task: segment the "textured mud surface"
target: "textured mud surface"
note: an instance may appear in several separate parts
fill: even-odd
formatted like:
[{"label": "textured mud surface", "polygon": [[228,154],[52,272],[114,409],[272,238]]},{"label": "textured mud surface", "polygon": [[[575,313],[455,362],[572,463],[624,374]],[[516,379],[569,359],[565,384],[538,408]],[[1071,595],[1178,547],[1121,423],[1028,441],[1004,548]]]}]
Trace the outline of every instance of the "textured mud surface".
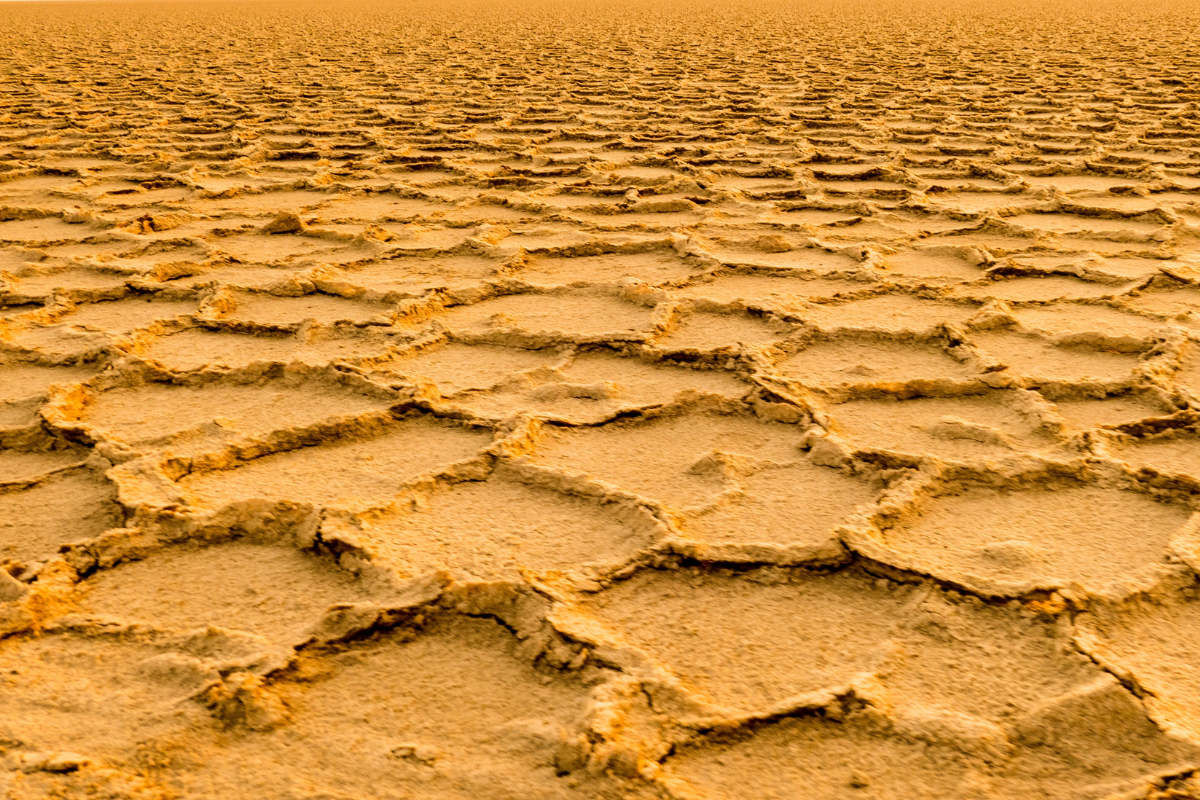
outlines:
[{"label": "textured mud surface", "polygon": [[609,798],[1136,799],[1198,798],[1200,790],[1200,205],[1200,7],[943,5],[466,4],[419,1],[400,5],[0,4],[0,795],[9,798]]}]

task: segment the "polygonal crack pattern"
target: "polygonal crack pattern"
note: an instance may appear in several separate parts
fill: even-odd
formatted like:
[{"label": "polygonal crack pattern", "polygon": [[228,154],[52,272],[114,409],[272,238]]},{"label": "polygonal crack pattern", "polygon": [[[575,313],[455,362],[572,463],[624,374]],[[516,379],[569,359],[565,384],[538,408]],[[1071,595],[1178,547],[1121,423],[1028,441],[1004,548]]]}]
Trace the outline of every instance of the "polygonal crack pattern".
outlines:
[{"label": "polygonal crack pattern", "polygon": [[810,9],[609,4],[585,14],[533,0],[517,4],[412,2],[404,7],[92,6],[6,9],[0,46],[0,795],[16,798],[488,798],[730,800],[737,798],[1154,799],[1200,797],[1200,517],[1200,98],[1194,9],[1043,7]]}]

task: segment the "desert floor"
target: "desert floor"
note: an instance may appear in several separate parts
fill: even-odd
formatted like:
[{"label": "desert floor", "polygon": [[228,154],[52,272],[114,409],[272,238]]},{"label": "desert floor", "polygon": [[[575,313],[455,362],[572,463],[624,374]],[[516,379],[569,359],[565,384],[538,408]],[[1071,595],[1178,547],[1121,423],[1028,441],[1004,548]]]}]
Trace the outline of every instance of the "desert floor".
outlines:
[{"label": "desert floor", "polygon": [[400,0],[392,3],[0,3],[0,795],[6,798],[357,798],[778,800],[859,798],[1164,800],[1200,797],[1200,447],[1200,6],[941,2],[765,4]]}]

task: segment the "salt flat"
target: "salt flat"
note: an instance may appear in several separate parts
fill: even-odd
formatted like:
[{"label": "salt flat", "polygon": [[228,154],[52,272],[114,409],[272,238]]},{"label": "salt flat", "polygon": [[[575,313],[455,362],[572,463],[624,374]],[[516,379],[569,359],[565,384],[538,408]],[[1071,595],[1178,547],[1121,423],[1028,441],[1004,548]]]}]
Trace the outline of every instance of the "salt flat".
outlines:
[{"label": "salt flat", "polygon": [[263,2],[0,3],[0,796],[7,798],[554,799],[1162,800],[1200,797],[1200,113],[1200,5],[926,0],[833,3],[426,0]]}]

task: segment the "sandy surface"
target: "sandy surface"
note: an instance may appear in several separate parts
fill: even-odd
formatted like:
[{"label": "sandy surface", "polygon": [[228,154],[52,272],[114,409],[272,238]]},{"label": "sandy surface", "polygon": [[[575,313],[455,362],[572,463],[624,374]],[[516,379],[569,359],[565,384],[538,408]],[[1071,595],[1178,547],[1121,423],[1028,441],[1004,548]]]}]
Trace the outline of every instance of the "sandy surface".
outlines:
[{"label": "sandy surface", "polygon": [[1200,8],[1193,4],[749,4],[408,0],[391,3],[0,4],[0,797],[357,800],[361,798],[775,800],[1180,800],[1200,793],[1200,357]]}]

